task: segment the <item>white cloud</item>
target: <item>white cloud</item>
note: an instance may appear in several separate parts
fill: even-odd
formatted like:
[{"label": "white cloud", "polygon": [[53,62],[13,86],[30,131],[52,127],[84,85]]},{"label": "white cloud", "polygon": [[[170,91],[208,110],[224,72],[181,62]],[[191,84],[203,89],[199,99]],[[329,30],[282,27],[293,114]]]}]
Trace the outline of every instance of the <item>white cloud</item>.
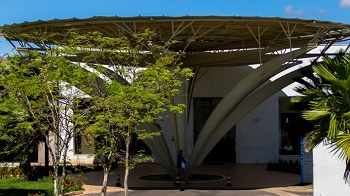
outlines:
[{"label": "white cloud", "polygon": [[340,0],[340,6],[342,7],[346,7],[350,8],[350,0]]},{"label": "white cloud", "polygon": [[326,12],[326,9],[322,8],[321,8],[317,11],[322,14]]},{"label": "white cloud", "polygon": [[284,8],[286,14],[289,15],[299,15],[303,13],[303,10],[294,10],[292,5],[289,5]]}]

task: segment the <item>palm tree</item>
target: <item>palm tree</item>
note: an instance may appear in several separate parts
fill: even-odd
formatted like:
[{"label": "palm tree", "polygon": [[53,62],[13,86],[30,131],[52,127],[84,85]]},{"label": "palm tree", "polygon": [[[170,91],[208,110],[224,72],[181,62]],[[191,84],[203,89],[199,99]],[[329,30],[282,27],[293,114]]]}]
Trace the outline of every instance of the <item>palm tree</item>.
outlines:
[{"label": "palm tree", "polygon": [[312,67],[314,73],[312,74],[308,73],[304,79],[299,79],[301,86],[295,89],[303,95],[291,99],[295,102],[302,102],[307,103],[307,106],[302,113],[302,117],[307,120],[313,121],[315,125],[313,130],[306,134],[306,144],[307,150],[311,150],[323,141],[325,141],[330,144],[330,147],[335,154],[338,154],[340,159],[345,161],[346,167],[344,174],[344,180],[348,180],[350,177],[350,98],[350,54],[341,51],[334,57],[324,57],[323,62],[315,63]]}]

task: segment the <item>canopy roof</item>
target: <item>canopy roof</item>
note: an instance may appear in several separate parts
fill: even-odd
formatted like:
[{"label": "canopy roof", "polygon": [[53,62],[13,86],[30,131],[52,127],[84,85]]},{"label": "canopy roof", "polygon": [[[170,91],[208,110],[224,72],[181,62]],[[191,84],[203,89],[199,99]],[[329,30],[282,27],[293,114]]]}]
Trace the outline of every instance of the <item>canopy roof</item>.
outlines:
[{"label": "canopy roof", "polygon": [[80,19],[74,18],[61,20],[57,19],[46,21],[26,22],[18,24],[6,25],[0,27],[0,35],[9,40],[16,41],[23,41],[21,33],[45,32],[59,33],[54,39],[62,40],[68,31],[76,31],[81,33],[95,31],[101,32],[105,35],[114,37],[122,34],[131,34],[136,32],[145,27],[153,29],[160,35],[163,41],[173,40],[178,41],[174,50],[181,50],[186,49],[187,52],[199,51],[241,49],[254,48],[260,48],[288,46],[296,47],[307,44],[318,44],[325,43],[336,40],[348,39],[350,35],[350,25],[338,23],[310,20],[274,18],[226,16],[228,17],[214,16],[157,17],[93,17],[85,19]]},{"label": "canopy roof", "polygon": [[[325,21],[258,17],[218,16],[195,16],[173,17],[158,16],[156,17],[120,17],[116,16],[112,17],[104,17],[96,16],[91,18],[81,19],[74,18],[61,20],[57,19],[46,21],[25,22],[19,24],[5,25],[0,27],[0,36],[4,37],[16,47],[19,45],[14,43],[19,42],[20,47],[33,48],[21,34],[41,33],[46,32],[58,34],[44,44],[54,43],[54,41],[62,41],[66,37],[67,33],[73,31],[81,33],[96,31],[103,33],[106,36],[116,37],[122,35],[130,35],[146,27],[155,30],[160,36],[160,41],[171,41],[175,42],[173,50],[178,51],[182,50],[187,52],[187,57],[194,55],[200,55],[200,58],[195,57],[194,61],[190,58],[187,59],[187,63],[191,66],[200,66],[196,61],[201,60],[200,64],[205,66],[206,62],[202,57],[204,51],[209,51],[219,53],[225,53],[230,52],[230,66],[255,63],[263,63],[271,58],[266,54],[277,53],[281,50],[291,48],[296,48],[307,45],[315,45],[332,43],[346,40],[350,38],[350,25]],[[35,44],[34,48],[40,49],[44,45],[39,41]],[[216,61],[207,63],[211,67]],[[212,57],[216,60],[217,55],[209,55]],[[260,58],[256,58],[259,54]],[[252,60],[252,55],[255,56]]]}]

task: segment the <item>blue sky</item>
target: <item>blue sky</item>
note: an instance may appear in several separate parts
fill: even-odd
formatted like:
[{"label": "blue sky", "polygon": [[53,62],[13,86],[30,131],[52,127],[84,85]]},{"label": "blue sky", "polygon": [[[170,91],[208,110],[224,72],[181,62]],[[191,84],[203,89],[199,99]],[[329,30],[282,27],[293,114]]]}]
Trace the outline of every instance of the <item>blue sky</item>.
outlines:
[{"label": "blue sky", "polygon": [[[56,18],[63,19],[75,17],[80,18],[86,18],[94,16],[114,16],[116,15],[124,17],[133,16],[182,16],[186,15],[199,16],[213,15],[224,16],[250,16],[273,17],[294,18],[309,19],[339,22],[350,24],[350,0],[248,0],[187,0],[86,0],[1,0],[0,9],[0,26],[7,24],[20,23],[25,21],[48,20]],[[0,54],[11,51],[11,47],[4,39],[0,38]]]}]

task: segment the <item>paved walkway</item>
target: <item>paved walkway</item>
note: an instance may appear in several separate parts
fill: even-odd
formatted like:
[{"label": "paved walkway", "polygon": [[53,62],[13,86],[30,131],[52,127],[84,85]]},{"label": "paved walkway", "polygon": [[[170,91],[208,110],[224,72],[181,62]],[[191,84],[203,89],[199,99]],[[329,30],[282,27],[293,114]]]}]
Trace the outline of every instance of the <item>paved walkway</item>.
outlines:
[{"label": "paved walkway", "polygon": [[[207,165],[202,165],[195,170],[195,174],[213,174],[222,176],[221,180],[201,182],[192,182],[188,185],[181,183],[181,187],[175,186],[173,182],[157,182],[141,180],[138,178],[145,175],[164,174],[165,171],[160,164],[154,163],[138,164],[135,169],[130,171],[129,182],[130,195],[172,195],[176,194],[181,195],[262,195],[305,196],[312,196],[312,186],[293,186],[300,182],[300,176],[293,174],[269,171],[266,170],[266,164],[229,164]],[[86,191],[81,195],[90,196],[99,195],[103,178],[102,171],[95,171],[85,173],[86,178],[84,187]],[[124,167],[120,167],[111,171],[107,189],[108,195],[123,195],[124,188],[116,187],[118,173],[121,181],[123,185]],[[232,186],[227,186],[227,176],[230,176]]]}]

